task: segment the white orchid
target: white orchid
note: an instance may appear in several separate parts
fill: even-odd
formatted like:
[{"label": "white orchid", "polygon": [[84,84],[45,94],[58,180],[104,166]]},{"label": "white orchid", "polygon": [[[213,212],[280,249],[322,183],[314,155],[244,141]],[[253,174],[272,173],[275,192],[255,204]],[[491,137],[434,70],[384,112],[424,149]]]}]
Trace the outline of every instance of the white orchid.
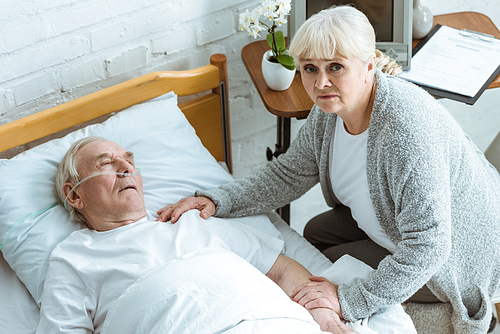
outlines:
[{"label": "white orchid", "polygon": [[[278,1],[270,0],[263,0],[261,4],[251,12],[248,9],[239,15],[239,23],[241,31],[246,31],[255,38],[260,36],[259,32],[263,30],[267,29],[268,33],[266,39],[268,43],[273,51],[273,58],[285,67],[293,70],[295,67],[293,60],[290,56],[282,54],[287,50],[285,43],[285,39],[282,31],[276,30],[277,27],[287,23],[286,16],[289,15],[291,8],[291,0],[282,0]],[[271,21],[270,25],[263,23],[260,19],[261,16]]]},{"label": "white orchid", "polygon": [[240,14],[239,18],[239,22],[241,30],[246,31],[247,31],[251,30],[251,26],[257,24],[259,24],[259,19],[260,15],[256,13],[256,11],[251,12],[247,9],[245,12]]},{"label": "white orchid", "polygon": [[262,3],[262,6],[261,6],[264,12],[264,14],[263,15],[271,21],[277,17],[278,17],[278,15],[276,11],[278,7],[278,4],[274,1],[268,1],[264,0]]},{"label": "white orchid", "polygon": [[282,26],[283,24],[287,23],[287,20],[286,20],[284,15],[280,15],[276,20],[276,24],[277,22],[278,26]]},{"label": "white orchid", "polygon": [[275,1],[271,0],[264,0],[263,2],[262,0],[261,9],[262,7],[266,14],[265,16],[269,15],[266,13],[273,13],[278,5],[279,4]]},{"label": "white orchid", "polygon": [[250,26],[250,22],[248,18],[250,14],[250,13],[247,8],[246,12],[242,13],[239,15],[239,19],[240,29],[244,31],[248,30]]},{"label": "white orchid", "polygon": [[277,7],[278,5],[277,14],[281,16],[288,15],[291,9],[291,0],[282,1],[277,1]]}]

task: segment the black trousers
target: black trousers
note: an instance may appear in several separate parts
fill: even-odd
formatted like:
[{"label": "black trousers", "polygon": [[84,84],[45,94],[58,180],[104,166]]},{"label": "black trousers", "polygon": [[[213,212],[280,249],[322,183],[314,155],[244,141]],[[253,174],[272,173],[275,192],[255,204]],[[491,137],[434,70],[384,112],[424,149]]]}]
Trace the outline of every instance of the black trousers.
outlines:
[{"label": "black trousers", "polygon": [[[353,219],[349,208],[342,205],[338,205],[333,209],[323,213],[311,219],[304,228],[304,237],[324,254],[333,262],[346,254],[350,255],[376,269],[381,260],[391,254],[388,250],[380,246],[369,238],[364,231],[359,228],[356,221]],[[424,286],[406,301],[408,302],[423,303],[435,303],[441,301],[425,286]]]}]

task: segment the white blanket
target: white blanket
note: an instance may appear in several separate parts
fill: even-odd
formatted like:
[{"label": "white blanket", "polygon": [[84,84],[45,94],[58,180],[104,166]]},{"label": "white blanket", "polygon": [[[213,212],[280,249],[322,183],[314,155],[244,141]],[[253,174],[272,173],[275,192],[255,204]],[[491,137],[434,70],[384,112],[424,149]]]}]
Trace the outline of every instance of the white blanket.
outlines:
[{"label": "white blanket", "polygon": [[[307,311],[299,305],[291,301],[279,287],[253,267],[230,252],[220,249],[205,249],[185,255],[180,259],[163,266],[138,280],[123,293],[109,310],[102,332],[104,334],[148,333],[152,334],[175,333],[229,333],[233,334],[264,333],[323,333]],[[411,334],[416,332],[409,317],[400,306],[395,306],[385,312],[349,325],[361,334]],[[324,273],[326,277],[340,283],[366,275],[371,269],[362,263],[350,257],[343,257]],[[211,266],[216,256],[226,265],[218,267]]]},{"label": "white blanket", "polygon": [[[188,254],[163,266],[138,280],[127,289],[112,305],[103,326],[102,334],[175,333],[194,333],[198,334],[219,333],[243,334],[254,333],[323,333],[310,315],[307,310],[290,300],[282,290],[268,278],[248,263],[232,253],[222,249],[202,249]],[[213,267],[214,257],[221,261],[223,266]]]}]

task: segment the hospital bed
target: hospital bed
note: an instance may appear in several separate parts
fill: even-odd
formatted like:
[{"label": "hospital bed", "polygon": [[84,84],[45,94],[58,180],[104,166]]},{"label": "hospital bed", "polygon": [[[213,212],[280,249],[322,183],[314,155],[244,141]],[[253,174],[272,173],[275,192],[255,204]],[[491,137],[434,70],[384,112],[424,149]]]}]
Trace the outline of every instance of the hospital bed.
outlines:
[{"label": "hospital bed", "polygon": [[[2,250],[0,261],[0,333],[30,334],[35,332],[39,317],[39,304],[50,253],[57,243],[82,225],[69,221],[68,214],[53,195],[54,179],[58,164],[69,146],[79,138],[91,135],[97,135],[116,142],[135,153],[135,163],[142,170],[146,207],[153,211],[191,194],[197,189],[208,189],[233,180],[231,159],[226,56],[216,53],[210,59],[210,64],[199,68],[184,71],[154,72],[93,93],[0,126],[0,197],[0,239]],[[284,253],[300,262],[315,275],[323,275],[339,284],[365,276],[371,269],[359,261],[346,257],[333,264],[292,229],[274,212],[266,214],[238,219],[242,222],[285,239]],[[396,306],[383,313],[353,324],[362,333],[415,333],[413,323],[400,306]]]}]

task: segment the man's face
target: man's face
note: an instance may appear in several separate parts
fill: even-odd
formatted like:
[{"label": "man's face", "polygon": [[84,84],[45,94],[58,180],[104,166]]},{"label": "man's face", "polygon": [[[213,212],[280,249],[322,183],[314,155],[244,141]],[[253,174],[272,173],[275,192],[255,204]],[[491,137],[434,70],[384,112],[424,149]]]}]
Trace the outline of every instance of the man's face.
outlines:
[{"label": "man's face", "polygon": [[94,174],[105,173],[111,173],[90,178],[82,182],[74,191],[76,201],[72,200],[71,204],[81,212],[90,228],[100,231],[109,230],[135,222],[146,215],[143,193],[142,178],[140,174],[131,176],[118,175],[114,173],[128,173],[132,174],[138,172],[134,165],[133,154],[125,150],[116,143],[108,141],[98,141],[87,144],[79,149],[75,155],[78,173],[82,179]]}]

